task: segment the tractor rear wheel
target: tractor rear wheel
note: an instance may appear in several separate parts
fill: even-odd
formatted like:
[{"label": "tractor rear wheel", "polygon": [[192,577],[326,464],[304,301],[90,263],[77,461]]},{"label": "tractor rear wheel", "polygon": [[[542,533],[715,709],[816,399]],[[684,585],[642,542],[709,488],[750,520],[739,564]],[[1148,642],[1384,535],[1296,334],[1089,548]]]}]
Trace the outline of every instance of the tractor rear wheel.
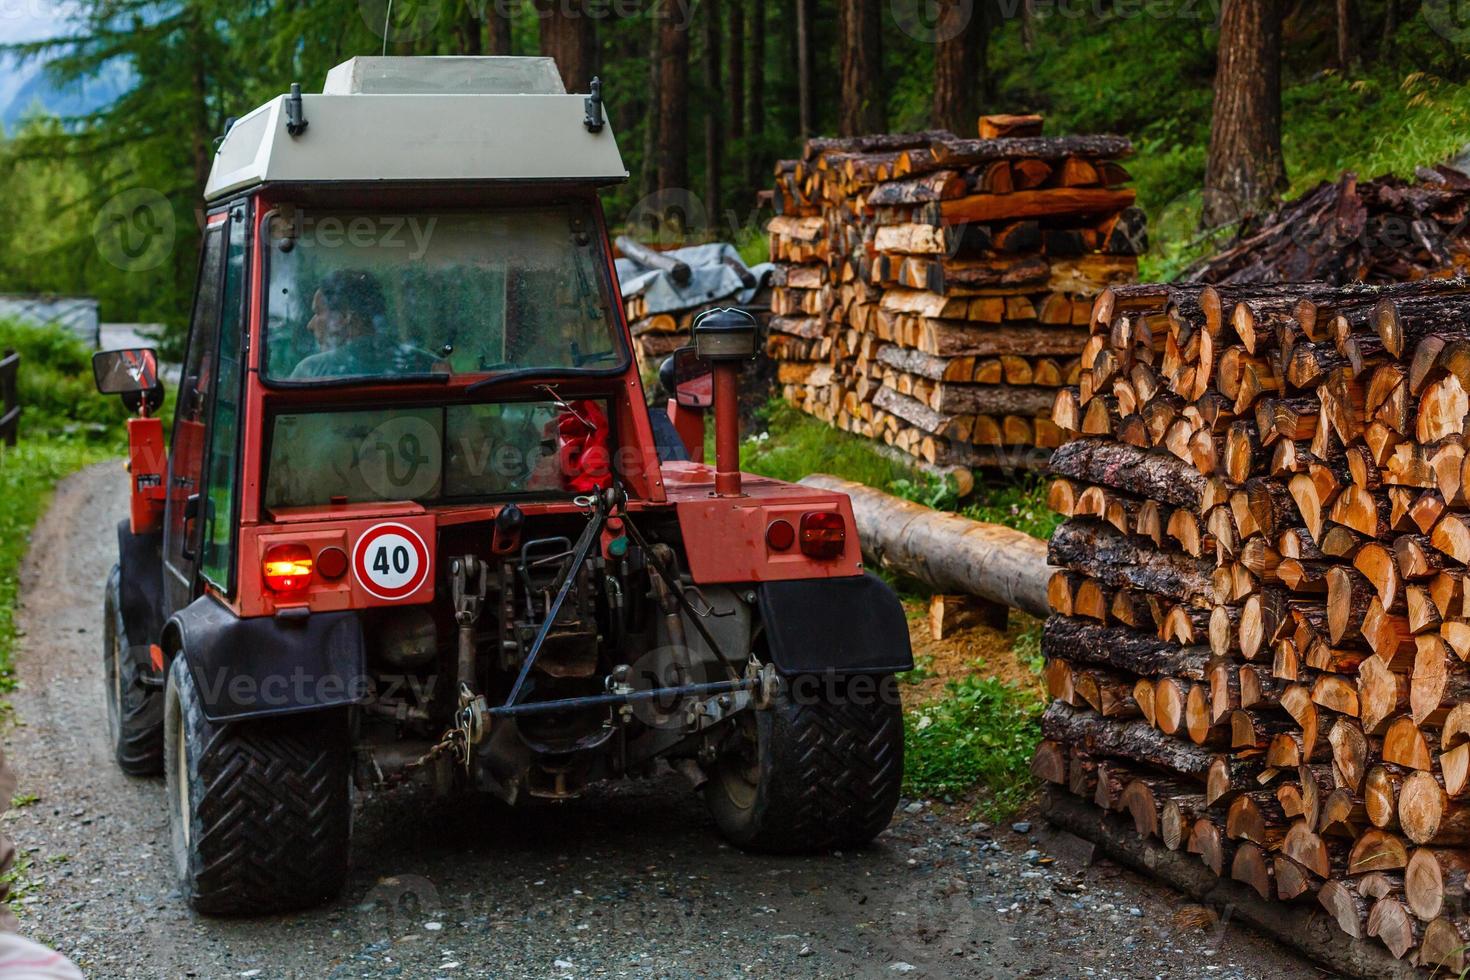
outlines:
[{"label": "tractor rear wheel", "polygon": [[705,789],[706,800],[721,832],[735,845],[755,851],[786,853],[853,847],[869,842],[888,826],[898,801],[903,771],[903,734],[901,706],[895,677],[858,677],[815,680],[810,689],[821,694],[807,697],[800,679],[791,687],[783,686],[771,707],[744,714],[738,721],[735,741],[715,765]]},{"label": "tractor rear wheel", "polygon": [[206,718],[192,673],[180,653],[169,670],[165,716],[165,756],[171,847],[181,888],[195,910],[212,915],[256,915],[300,909],[327,901],[341,889],[347,875],[351,824],[351,758],[348,719],[342,710],[217,725]]},{"label": "tractor rear wheel", "polygon": [[115,565],[106,583],[103,616],[103,643],[104,673],[109,742],[118,765],[127,775],[151,776],[163,773],[163,744],[164,692],[161,687],[145,685],[144,671],[130,647],[120,608],[120,568]]}]

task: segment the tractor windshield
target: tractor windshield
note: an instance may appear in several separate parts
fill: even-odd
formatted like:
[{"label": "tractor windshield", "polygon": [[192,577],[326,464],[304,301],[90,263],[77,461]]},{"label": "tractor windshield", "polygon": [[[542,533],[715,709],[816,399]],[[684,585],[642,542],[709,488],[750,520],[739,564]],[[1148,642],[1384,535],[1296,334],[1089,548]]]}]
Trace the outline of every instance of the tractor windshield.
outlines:
[{"label": "tractor windshield", "polygon": [[405,213],[380,213],[281,209],[271,224],[264,356],[265,376],[270,382],[290,384],[444,377],[463,374],[600,371],[624,365],[625,353],[609,307],[604,262],[592,214],[582,205],[559,204],[535,208]]}]

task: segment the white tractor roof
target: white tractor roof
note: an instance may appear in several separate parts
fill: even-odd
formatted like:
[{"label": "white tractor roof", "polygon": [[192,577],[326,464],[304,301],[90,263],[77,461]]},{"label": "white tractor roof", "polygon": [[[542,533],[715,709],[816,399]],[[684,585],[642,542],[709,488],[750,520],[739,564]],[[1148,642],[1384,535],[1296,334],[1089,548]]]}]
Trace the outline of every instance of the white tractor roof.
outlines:
[{"label": "white tractor roof", "polygon": [[288,131],[288,95],[279,96],[236,121],[218,147],[205,192],[206,200],[215,200],[260,184],[319,184],[381,182],[571,181],[605,184],[628,178],[606,114],[601,129],[593,133],[586,125],[586,95],[566,94],[553,59],[508,57],[358,57],[330,70],[322,94],[301,96],[305,129],[293,137]]}]

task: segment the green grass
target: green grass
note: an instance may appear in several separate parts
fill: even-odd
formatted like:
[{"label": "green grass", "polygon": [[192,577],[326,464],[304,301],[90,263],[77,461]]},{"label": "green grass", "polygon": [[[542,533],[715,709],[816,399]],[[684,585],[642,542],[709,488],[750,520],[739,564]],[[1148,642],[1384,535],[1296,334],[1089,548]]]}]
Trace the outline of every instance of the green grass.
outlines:
[{"label": "green grass", "polygon": [[908,795],[945,798],[974,797],[978,811],[988,819],[1000,819],[1020,807],[1034,792],[1034,781],[1029,772],[1030,760],[1040,736],[1040,715],[1044,706],[1038,695],[992,678],[973,675],[949,684],[944,698],[907,713],[905,740],[905,790]]},{"label": "green grass", "polygon": [[978,486],[960,509],[963,515],[972,519],[1011,527],[1043,540],[1048,539],[1063,518],[1048,508],[1046,500],[1047,482],[1040,474],[1026,474],[1014,483],[997,483]]},{"label": "green grass", "polygon": [[[0,320],[0,347],[21,353],[18,386],[22,409],[17,447],[0,447],[0,693],[14,689],[15,616],[21,562],[29,548],[32,527],[48,505],[55,485],[65,476],[95,462],[118,458],[126,454],[122,425],[127,413],[119,399],[101,396],[94,389],[90,364],[91,351],[66,332]],[[111,527],[100,527],[97,533],[110,533]]]},{"label": "green grass", "polygon": [[[107,459],[116,459],[124,453],[121,444],[65,439],[49,439],[28,434],[23,416],[21,440],[17,446],[0,451],[0,693],[14,688],[13,655],[16,637],[15,611],[19,590],[19,568],[29,548],[31,529],[50,501],[52,491],[59,480],[82,467]],[[109,525],[96,529],[99,534],[112,532]]]},{"label": "green grass", "polygon": [[913,469],[879,454],[871,442],[833,428],[779,401],[772,401],[759,411],[757,421],[764,429],[742,443],[741,466],[746,471],[792,483],[812,473],[821,472],[886,490],[896,479],[914,480],[917,475]]}]

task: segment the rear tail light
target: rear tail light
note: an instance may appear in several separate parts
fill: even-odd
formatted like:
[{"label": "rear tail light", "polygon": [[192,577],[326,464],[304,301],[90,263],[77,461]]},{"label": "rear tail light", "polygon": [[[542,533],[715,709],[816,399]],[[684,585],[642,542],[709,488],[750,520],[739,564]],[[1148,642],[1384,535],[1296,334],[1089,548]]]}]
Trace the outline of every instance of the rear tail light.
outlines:
[{"label": "rear tail light", "polygon": [[310,583],[313,569],[312,551],[305,545],[297,544],[284,544],[271,547],[263,559],[263,575],[266,586],[274,592],[285,593],[300,591]]},{"label": "rear tail light", "polygon": [[844,553],[846,528],[841,512],[808,512],[801,517],[799,537],[801,552],[809,557],[819,559],[836,559]]}]

